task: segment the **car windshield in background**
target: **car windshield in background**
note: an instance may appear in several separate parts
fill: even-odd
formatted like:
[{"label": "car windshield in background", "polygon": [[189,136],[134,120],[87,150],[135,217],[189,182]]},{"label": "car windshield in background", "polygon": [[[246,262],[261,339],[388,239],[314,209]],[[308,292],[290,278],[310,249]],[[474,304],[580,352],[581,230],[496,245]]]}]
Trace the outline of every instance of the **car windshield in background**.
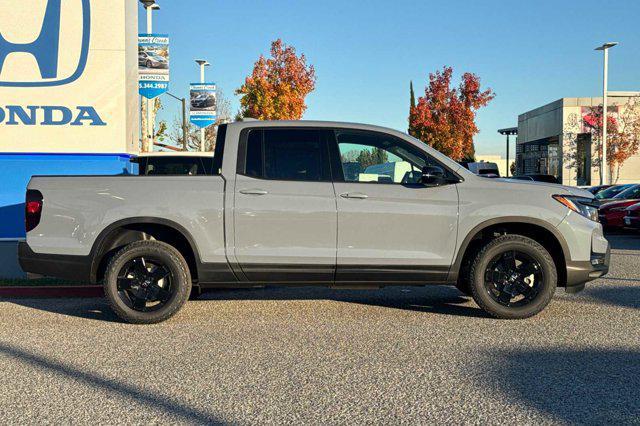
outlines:
[{"label": "car windshield in background", "polygon": [[619,185],[613,186],[597,193],[595,196],[596,199],[608,199],[613,198],[617,195],[635,185],[632,184],[625,184],[623,185]]},{"label": "car windshield in background", "polygon": [[640,199],[640,185],[632,185],[626,189],[618,194],[614,197],[613,198],[617,200],[619,199],[623,200],[628,199]]},{"label": "car windshield in background", "polygon": [[156,157],[150,156],[148,157],[141,157],[139,160],[141,175],[211,175],[213,168],[213,157],[198,157],[178,156]]}]

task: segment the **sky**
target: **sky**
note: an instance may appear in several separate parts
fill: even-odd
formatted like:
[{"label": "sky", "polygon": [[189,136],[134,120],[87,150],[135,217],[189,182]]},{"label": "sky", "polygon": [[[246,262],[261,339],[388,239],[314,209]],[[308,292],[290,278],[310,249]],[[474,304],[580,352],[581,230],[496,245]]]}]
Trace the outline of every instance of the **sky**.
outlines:
[{"label": "sky", "polygon": [[[504,137],[496,133],[499,128],[517,126],[517,115],[563,97],[602,96],[602,53],[592,49],[606,41],[618,41],[620,45],[610,50],[609,91],[640,90],[640,1],[634,0],[566,0],[508,1],[472,0],[464,1],[398,0],[392,1],[366,0],[283,1],[156,0],[162,9],[154,13],[154,33],[168,33],[171,38],[171,93],[188,97],[189,82],[199,81],[199,69],[193,60],[203,58],[211,62],[205,79],[215,82],[226,97],[232,101],[232,113],[237,112],[239,104],[234,92],[249,74],[260,54],[268,55],[271,41],[279,38],[306,55],[308,62],[315,66],[317,78],[316,89],[308,97],[305,119],[361,122],[406,131],[409,102],[409,82],[413,80],[416,96],[422,95],[430,73],[447,65],[453,67],[456,81],[463,72],[473,72],[480,77],[482,86],[492,88],[497,97],[476,115],[480,132],[475,138],[476,153],[481,154],[504,154]],[[180,103],[163,95],[164,110],[159,115],[170,123],[180,114]],[[146,22],[144,9],[139,7],[139,30],[145,32]]]}]

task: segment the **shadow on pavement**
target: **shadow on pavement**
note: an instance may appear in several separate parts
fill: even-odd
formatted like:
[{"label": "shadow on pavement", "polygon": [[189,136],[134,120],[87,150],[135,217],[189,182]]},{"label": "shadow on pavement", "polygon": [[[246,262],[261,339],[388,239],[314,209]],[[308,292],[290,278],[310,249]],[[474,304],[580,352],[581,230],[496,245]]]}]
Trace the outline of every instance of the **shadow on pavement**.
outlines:
[{"label": "shadow on pavement", "polygon": [[[595,287],[589,289],[588,296],[608,305],[615,306],[637,309],[640,309],[640,286],[629,286],[627,287]],[[640,389],[639,391],[639,400],[640,398]],[[633,280],[637,282],[639,280]]]},{"label": "shadow on pavement", "polygon": [[114,322],[122,322],[113,312],[110,308],[107,302],[102,299],[90,298],[92,299],[68,299],[22,299],[18,298],[5,300],[16,305],[47,312],[87,319]]},{"label": "shadow on pavement", "polygon": [[176,401],[172,401],[169,397],[144,390],[144,389],[100,376],[42,356],[30,353],[5,343],[0,343],[0,354],[8,356],[37,369],[46,372],[51,372],[65,378],[82,383],[97,390],[106,391],[118,397],[134,401],[151,409],[163,411],[176,417],[185,422],[203,424],[224,424],[210,414],[187,406]]},{"label": "shadow on pavement", "polygon": [[491,318],[484,311],[474,305],[466,306],[471,298],[464,297],[456,288],[449,286],[427,286],[425,287],[392,287],[376,290],[339,290],[321,287],[272,287],[249,289],[238,289],[210,290],[205,292],[199,300],[324,300],[350,303],[429,313],[480,318]]},{"label": "shadow on pavement", "polygon": [[604,235],[610,243],[611,249],[618,250],[640,250],[640,234],[636,233],[609,232]]},{"label": "shadow on pavement", "polygon": [[640,352],[633,350],[588,349],[582,350],[547,350],[523,349],[487,353],[485,358],[478,366],[479,379],[488,382],[491,387],[497,385],[507,398],[519,405],[523,404],[550,415],[557,421],[570,424],[640,424]]}]

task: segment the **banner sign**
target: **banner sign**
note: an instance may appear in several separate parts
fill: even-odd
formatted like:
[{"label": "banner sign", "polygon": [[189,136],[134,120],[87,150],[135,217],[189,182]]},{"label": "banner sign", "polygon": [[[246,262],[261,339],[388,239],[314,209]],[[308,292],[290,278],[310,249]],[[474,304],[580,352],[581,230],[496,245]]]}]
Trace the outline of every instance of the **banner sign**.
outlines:
[{"label": "banner sign", "polygon": [[152,99],[167,91],[169,87],[169,37],[165,34],[139,34],[138,53],[139,87],[139,94],[149,99]]},{"label": "banner sign", "polygon": [[192,83],[190,87],[190,122],[201,128],[205,128],[215,123],[217,118],[217,108],[216,87],[215,83]]}]

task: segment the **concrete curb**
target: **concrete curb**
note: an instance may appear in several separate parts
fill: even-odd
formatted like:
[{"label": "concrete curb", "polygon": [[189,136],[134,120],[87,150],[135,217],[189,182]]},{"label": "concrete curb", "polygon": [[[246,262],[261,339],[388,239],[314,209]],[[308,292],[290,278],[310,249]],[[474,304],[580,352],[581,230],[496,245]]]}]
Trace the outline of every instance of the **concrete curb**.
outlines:
[{"label": "concrete curb", "polygon": [[81,298],[104,297],[104,292],[102,286],[58,286],[40,287],[18,286],[8,287],[0,287],[0,298]]}]

